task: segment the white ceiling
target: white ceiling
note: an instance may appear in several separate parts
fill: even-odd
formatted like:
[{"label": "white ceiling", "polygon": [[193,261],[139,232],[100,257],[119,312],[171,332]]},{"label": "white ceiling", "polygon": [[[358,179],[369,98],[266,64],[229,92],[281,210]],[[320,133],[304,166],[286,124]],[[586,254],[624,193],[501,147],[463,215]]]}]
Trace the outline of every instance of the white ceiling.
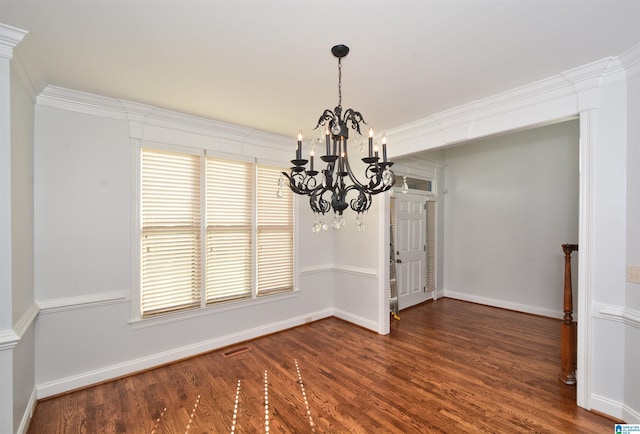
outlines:
[{"label": "white ceiling", "polygon": [[473,0],[405,1],[401,0],[359,1],[271,0],[147,1],[62,1],[0,0],[0,22],[29,31],[30,42],[36,49],[48,84],[152,105],[163,108],[292,136],[300,129],[311,132],[324,108],[333,108],[337,102],[337,61],[329,51],[334,44],[344,43],[352,49],[343,62],[343,107],[358,110],[379,132],[417,120],[458,105],[518,87],[609,56],[617,56],[640,42],[640,0]]}]

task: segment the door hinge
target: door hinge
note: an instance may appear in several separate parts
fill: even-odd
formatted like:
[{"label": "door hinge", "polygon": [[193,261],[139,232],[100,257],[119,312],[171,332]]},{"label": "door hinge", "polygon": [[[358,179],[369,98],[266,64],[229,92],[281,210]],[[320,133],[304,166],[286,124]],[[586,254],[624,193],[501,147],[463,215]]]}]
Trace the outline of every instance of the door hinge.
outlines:
[{"label": "door hinge", "polygon": [[426,287],[423,286],[423,292],[426,292]]}]

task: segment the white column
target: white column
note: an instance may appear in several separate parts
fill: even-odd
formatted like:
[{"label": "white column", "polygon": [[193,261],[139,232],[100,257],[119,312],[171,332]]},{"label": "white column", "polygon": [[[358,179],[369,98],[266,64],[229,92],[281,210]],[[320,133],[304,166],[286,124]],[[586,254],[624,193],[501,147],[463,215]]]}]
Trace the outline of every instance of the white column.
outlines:
[{"label": "white column", "polygon": [[11,133],[10,74],[11,60],[15,46],[22,40],[27,32],[0,23],[0,433],[13,433],[13,350],[19,338],[13,330],[12,305],[12,234],[11,213],[12,209],[11,196]]},{"label": "white column", "polygon": [[577,394],[576,399],[577,405],[587,409],[591,408],[590,402],[592,374],[591,375],[592,357],[591,341],[592,329],[591,304],[593,296],[592,291],[592,278],[593,266],[592,261],[593,207],[592,201],[593,191],[593,142],[595,135],[595,126],[593,110],[581,112],[580,117],[579,196],[579,242],[578,269],[577,312],[579,320],[577,324],[577,361],[576,380]]}]

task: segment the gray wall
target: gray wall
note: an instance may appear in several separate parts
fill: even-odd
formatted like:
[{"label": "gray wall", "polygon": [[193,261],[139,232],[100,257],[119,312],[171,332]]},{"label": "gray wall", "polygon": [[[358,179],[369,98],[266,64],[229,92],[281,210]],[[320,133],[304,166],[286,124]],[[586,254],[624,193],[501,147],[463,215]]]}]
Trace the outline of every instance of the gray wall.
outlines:
[{"label": "gray wall", "polygon": [[549,316],[562,317],[562,294],[564,270],[564,256],[560,245],[564,243],[577,243],[578,235],[579,174],[578,169],[579,126],[576,120],[485,139],[445,149],[444,238],[444,291],[447,296]]}]

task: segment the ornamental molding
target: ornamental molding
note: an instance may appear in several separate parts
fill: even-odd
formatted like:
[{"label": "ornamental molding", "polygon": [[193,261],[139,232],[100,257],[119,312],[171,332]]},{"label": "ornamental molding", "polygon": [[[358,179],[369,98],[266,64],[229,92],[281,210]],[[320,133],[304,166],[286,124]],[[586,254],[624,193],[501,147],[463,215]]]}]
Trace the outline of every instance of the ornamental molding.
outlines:
[{"label": "ornamental molding", "polygon": [[28,92],[30,97],[35,105],[38,93],[42,91],[46,86],[46,80],[40,58],[37,50],[32,42],[31,36],[27,34],[24,39],[14,51],[14,56],[12,60],[12,66],[14,66],[16,74]]},{"label": "ornamental molding", "polygon": [[616,322],[624,323],[624,324],[640,330],[640,311],[622,306],[604,304],[600,303],[594,303],[592,309],[592,314],[594,317]]},{"label": "ornamental molding", "polygon": [[24,30],[10,26],[0,23],[0,58],[11,59],[13,55],[13,49],[21,42],[24,37],[28,32]]},{"label": "ornamental molding", "polygon": [[640,75],[640,43],[625,52],[620,57],[621,63],[625,70],[627,79]]},{"label": "ornamental molding", "polygon": [[257,157],[267,157],[274,151],[289,151],[291,138],[220,121],[185,114],[131,101],[105,97],[54,86],[48,86],[37,96],[37,105],[107,118],[128,121],[130,137],[138,140],[172,144],[178,143],[185,146],[195,146],[242,155],[253,155]]},{"label": "ornamental molding", "polygon": [[40,311],[39,307],[34,301],[14,325],[14,330],[17,335],[22,338],[26,332],[33,323],[38,315]]},{"label": "ornamental molding", "polygon": [[600,87],[626,81],[631,76],[640,73],[640,43],[619,57],[609,57],[560,73],[554,76],[479,100],[474,101],[389,130],[386,135],[399,145],[394,147],[394,157],[410,154],[421,151],[444,147],[465,141],[504,132],[552,123],[575,117],[581,112],[597,108]]},{"label": "ornamental molding", "polygon": [[95,95],[54,86],[47,86],[37,97],[37,106],[47,107],[113,119],[122,120],[127,120],[126,114],[123,110],[122,106],[118,100]]},{"label": "ornamental molding", "polygon": [[20,339],[20,335],[19,337],[12,328],[8,330],[4,330],[0,331],[0,351],[12,349],[16,346]]}]

